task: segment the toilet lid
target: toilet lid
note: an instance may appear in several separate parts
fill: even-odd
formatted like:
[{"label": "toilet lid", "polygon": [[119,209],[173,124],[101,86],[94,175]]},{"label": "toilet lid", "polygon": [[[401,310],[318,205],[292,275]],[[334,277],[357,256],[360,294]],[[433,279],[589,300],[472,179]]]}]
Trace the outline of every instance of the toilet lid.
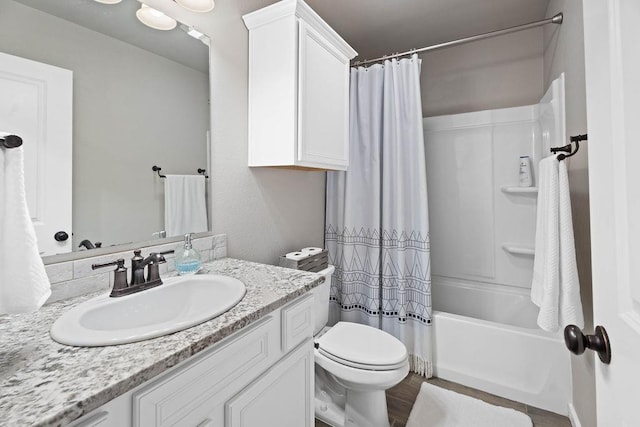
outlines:
[{"label": "toilet lid", "polygon": [[386,332],[369,326],[348,322],[339,322],[318,339],[317,344],[318,349],[321,353],[337,362],[364,369],[394,369],[400,367],[406,363],[407,357],[406,347],[398,339]]}]

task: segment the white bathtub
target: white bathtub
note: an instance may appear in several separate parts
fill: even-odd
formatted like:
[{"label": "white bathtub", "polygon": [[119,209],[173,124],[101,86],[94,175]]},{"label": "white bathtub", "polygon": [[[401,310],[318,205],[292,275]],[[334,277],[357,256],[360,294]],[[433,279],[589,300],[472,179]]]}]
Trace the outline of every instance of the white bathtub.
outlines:
[{"label": "white bathtub", "polygon": [[563,415],[567,415],[571,396],[570,357],[559,334],[553,335],[540,330],[536,325],[537,308],[530,302],[529,290],[483,283],[468,283],[434,276],[432,280],[432,291],[434,311],[434,372],[435,376]]}]

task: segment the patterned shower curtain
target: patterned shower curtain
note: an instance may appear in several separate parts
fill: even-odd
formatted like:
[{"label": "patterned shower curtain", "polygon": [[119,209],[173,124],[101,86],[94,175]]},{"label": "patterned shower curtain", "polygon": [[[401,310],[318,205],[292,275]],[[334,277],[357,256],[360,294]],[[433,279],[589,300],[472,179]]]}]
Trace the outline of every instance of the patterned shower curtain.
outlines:
[{"label": "patterned shower curtain", "polygon": [[329,172],[327,176],[327,193],[325,238],[331,263],[336,266],[331,289],[331,321],[345,320],[375,326],[392,334],[405,344],[410,354],[411,370],[427,377],[432,376],[431,333],[431,289],[427,191],[420,91],[420,60],[415,55],[409,59],[393,60],[366,68],[352,68],[350,88],[350,166],[347,172]]}]

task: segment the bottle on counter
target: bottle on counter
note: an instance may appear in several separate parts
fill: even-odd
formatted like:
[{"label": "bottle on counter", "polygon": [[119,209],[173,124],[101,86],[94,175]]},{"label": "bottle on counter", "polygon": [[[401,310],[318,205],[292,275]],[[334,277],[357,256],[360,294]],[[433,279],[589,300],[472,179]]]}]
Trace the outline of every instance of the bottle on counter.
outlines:
[{"label": "bottle on counter", "polygon": [[184,247],[176,250],[175,253],[175,267],[179,275],[188,275],[197,273],[202,267],[201,257],[199,252],[192,247],[192,234],[190,233],[184,235]]}]

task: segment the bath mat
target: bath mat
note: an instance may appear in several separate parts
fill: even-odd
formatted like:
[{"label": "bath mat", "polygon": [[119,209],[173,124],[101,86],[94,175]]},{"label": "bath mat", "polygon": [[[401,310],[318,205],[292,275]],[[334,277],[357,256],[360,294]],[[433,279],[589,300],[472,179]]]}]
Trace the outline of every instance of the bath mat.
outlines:
[{"label": "bath mat", "polygon": [[532,427],[532,420],[526,415],[513,409],[495,406],[480,400],[432,385],[425,382],[422,386],[410,414],[406,427]]}]

